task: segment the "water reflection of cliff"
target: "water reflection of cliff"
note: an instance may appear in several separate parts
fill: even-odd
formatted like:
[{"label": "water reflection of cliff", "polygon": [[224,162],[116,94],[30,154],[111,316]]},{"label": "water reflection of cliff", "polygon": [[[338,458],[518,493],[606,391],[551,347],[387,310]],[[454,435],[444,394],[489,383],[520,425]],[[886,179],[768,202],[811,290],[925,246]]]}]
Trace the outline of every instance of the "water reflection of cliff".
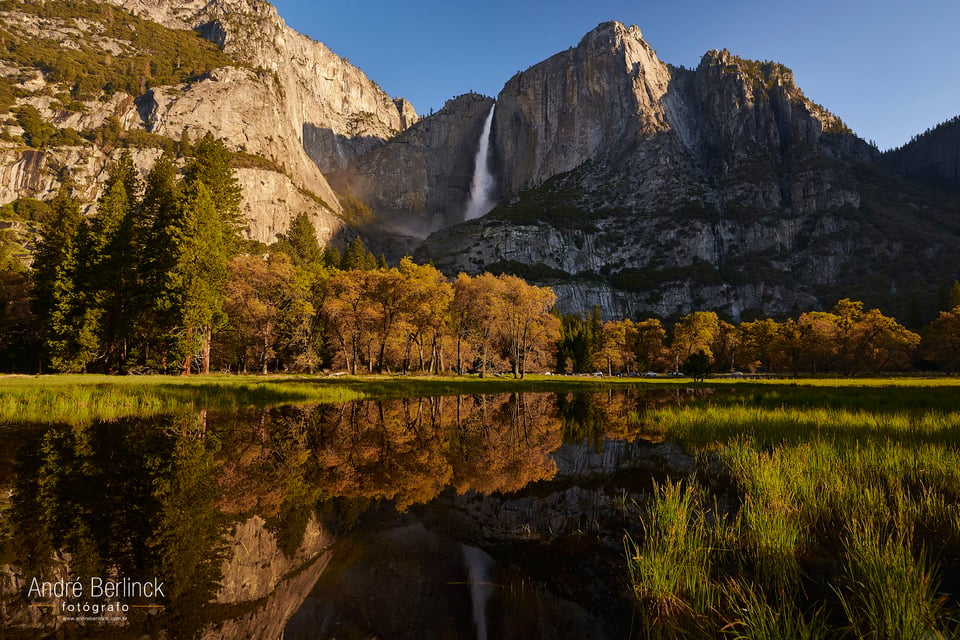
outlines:
[{"label": "water reflection of cliff", "polygon": [[109,575],[146,580],[157,576],[168,584],[162,609],[137,608],[128,613],[128,625],[112,631],[133,636],[165,630],[174,637],[220,637],[272,635],[297,609],[330,559],[330,545],[351,530],[375,504],[401,510],[430,501],[440,494],[506,494],[555,476],[563,442],[596,446],[606,438],[625,436],[647,399],[633,395],[600,393],[588,395],[516,394],[360,401],[341,404],[251,410],[234,413],[199,412],[80,425],[9,429],[9,446],[17,450],[13,493],[10,508],[0,514],[3,627],[60,633],[74,625],[29,605],[25,590],[32,576],[50,580]]}]

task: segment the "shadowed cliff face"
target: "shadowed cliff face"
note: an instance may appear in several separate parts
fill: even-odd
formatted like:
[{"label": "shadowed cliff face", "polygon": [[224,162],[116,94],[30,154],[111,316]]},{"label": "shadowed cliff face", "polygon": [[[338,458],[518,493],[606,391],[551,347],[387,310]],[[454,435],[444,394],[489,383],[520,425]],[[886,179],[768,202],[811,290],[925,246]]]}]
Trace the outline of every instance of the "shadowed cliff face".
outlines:
[{"label": "shadowed cliff face", "polygon": [[926,182],[953,189],[960,189],[960,115],[918,136],[902,147],[885,154],[885,160],[902,174]]},{"label": "shadowed cliff face", "polygon": [[450,101],[440,112],[418,122],[382,146],[354,160],[347,169],[331,175],[331,181],[339,191],[347,190],[368,204],[376,213],[378,226],[385,230],[403,234],[424,236],[431,232],[463,221],[475,164],[475,154],[485,118],[493,103],[492,99],[474,94],[466,94]]}]

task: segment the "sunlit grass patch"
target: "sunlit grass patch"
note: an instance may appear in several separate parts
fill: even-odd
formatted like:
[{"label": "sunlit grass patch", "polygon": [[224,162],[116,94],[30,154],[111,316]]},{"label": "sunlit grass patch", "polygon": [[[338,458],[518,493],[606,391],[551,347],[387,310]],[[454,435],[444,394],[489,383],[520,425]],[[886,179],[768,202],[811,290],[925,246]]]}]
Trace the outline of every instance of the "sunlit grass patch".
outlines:
[{"label": "sunlit grass patch", "polygon": [[[960,419],[955,391],[911,404],[910,398],[884,398],[863,389],[797,390],[778,389],[726,394],[719,392],[692,402],[637,412],[634,419],[644,435],[681,444],[703,462],[720,463],[737,498],[731,508],[736,536],[708,529],[707,549],[725,546],[737,562],[711,577],[712,611],[699,619],[711,629],[709,636],[721,633],[744,638],[788,637],[948,638],[957,599],[947,605],[936,593],[938,569],[919,548],[949,549],[948,558],[956,558],[960,541]],[[693,513],[706,508],[711,497],[694,497],[701,502],[687,507]],[[713,554],[710,566],[716,570],[718,556]]]},{"label": "sunlit grass patch", "polygon": [[656,487],[644,517],[644,537],[638,542],[627,540],[628,565],[635,594],[645,626],[656,637],[686,637],[704,624],[713,608],[716,591],[711,583],[712,563],[717,537],[700,502],[701,493],[693,484],[669,483]]},{"label": "sunlit grass patch", "polygon": [[115,419],[121,417],[151,415],[179,410],[212,408],[225,409],[307,402],[339,402],[363,397],[357,390],[336,386],[318,386],[305,383],[298,379],[259,378],[252,376],[219,376],[179,378],[160,376],[121,377],[89,375],[67,375],[34,377],[13,376],[0,378],[0,422],[57,422],[74,423],[97,419]]},{"label": "sunlit grass patch", "polygon": [[823,607],[817,607],[805,614],[791,594],[779,594],[771,597],[759,586],[747,581],[730,580],[721,588],[729,606],[731,620],[722,629],[726,635],[737,640],[828,640],[837,637],[836,630],[830,628]]}]

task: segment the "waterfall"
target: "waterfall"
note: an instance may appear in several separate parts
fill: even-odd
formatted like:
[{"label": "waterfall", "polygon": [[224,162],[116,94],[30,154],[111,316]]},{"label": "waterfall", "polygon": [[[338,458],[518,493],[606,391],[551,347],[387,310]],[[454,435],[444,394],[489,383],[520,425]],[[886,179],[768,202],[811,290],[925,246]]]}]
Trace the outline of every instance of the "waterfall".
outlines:
[{"label": "waterfall", "polygon": [[490,139],[493,119],[496,103],[491,107],[484,124],[475,158],[475,168],[465,214],[464,219],[469,220],[478,218],[486,214],[493,208],[494,204],[491,199],[491,192],[495,181],[489,169],[489,157]]},{"label": "waterfall", "polygon": [[493,591],[491,582],[490,569],[493,565],[492,559],[484,552],[478,548],[462,544],[464,560],[467,568],[470,587],[472,608],[477,640],[487,640],[487,632],[486,609],[487,602]]}]

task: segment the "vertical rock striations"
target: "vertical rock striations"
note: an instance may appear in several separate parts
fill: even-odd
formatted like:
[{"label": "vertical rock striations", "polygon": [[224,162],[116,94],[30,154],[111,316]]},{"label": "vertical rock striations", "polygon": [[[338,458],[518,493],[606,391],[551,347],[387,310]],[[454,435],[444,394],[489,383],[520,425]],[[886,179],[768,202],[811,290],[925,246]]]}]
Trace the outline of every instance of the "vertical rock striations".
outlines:
[{"label": "vertical rock striations", "polygon": [[418,122],[379,148],[356,159],[347,170],[335,174],[330,178],[340,191],[349,190],[376,211],[378,224],[385,230],[422,237],[434,230],[462,222],[473,176],[476,147],[486,117],[493,103],[492,99],[474,94],[466,94],[450,101],[437,113]]},{"label": "vertical rock striations", "polygon": [[[875,149],[851,133],[841,120],[805,97],[788,69],[776,63],[745,60],[724,51],[709,51],[694,70],[663,65],[636,28],[606,22],[584,37],[580,44],[513,77],[498,96],[493,141],[502,204],[485,218],[436,232],[419,247],[418,255],[448,272],[508,271],[556,288],[561,307],[571,311],[599,304],[608,316],[647,314],[666,316],[711,307],[737,318],[744,314],[780,314],[832,304],[838,297],[854,295],[901,312],[913,300],[923,300],[959,267],[960,234],[956,199],[923,193],[887,175]],[[949,143],[938,157],[951,158]]]},{"label": "vertical rock striations", "polygon": [[610,22],[602,24],[585,36],[577,46],[518,74],[508,81],[498,97],[498,115],[494,135],[496,155],[500,160],[505,192],[512,193],[523,187],[539,184],[552,176],[572,170],[593,159],[615,156],[628,150],[636,138],[652,136],[668,128],[661,99],[668,89],[671,73],[642,38],[638,28]]}]

